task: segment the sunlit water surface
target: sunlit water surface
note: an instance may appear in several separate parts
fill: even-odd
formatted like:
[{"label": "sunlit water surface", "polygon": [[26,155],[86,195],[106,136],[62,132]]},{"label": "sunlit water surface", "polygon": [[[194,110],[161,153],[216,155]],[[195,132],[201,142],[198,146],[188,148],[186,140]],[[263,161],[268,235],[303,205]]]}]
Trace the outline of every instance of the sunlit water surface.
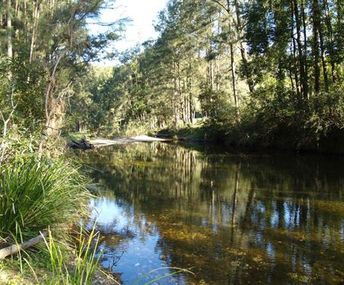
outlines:
[{"label": "sunlit water surface", "polygon": [[[92,201],[92,219],[97,221],[102,236],[100,249],[103,254],[101,261],[102,267],[119,273],[124,284],[212,284],[341,284],[344,280],[344,159],[332,157],[299,157],[287,155],[239,155],[220,153],[211,153],[175,145],[156,143],[142,143],[123,146],[106,147],[82,154],[86,172],[94,181],[93,189],[97,189],[98,195]],[[178,268],[188,269],[194,273],[180,272]]]}]

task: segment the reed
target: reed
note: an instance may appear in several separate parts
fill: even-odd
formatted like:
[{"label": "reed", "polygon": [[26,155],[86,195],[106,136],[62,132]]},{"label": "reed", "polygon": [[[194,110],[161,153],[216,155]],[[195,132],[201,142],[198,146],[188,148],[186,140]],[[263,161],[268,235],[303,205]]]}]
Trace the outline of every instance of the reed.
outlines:
[{"label": "reed", "polygon": [[66,244],[54,238],[50,230],[47,239],[45,239],[45,243],[49,258],[47,262],[47,267],[52,274],[44,283],[48,285],[83,285],[92,284],[96,271],[99,270],[98,266],[99,256],[97,252],[99,236],[94,229],[88,233],[81,226],[75,242],[72,246]]}]

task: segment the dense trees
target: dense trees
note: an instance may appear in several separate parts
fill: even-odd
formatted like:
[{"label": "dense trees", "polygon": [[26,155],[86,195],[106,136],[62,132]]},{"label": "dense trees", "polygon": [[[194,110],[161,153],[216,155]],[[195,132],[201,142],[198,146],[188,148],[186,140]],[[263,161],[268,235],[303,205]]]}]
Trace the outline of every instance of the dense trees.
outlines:
[{"label": "dense trees", "polygon": [[1,70],[0,101],[3,136],[7,132],[9,124],[32,129],[44,129],[47,135],[59,133],[64,124],[68,100],[76,91],[77,83],[86,71],[87,64],[98,57],[101,49],[105,47],[109,41],[115,39],[116,35],[112,32],[91,37],[87,30],[87,20],[97,16],[106,3],[102,0],[82,1],[71,1],[41,0],[37,1],[17,0],[3,0],[0,4],[0,66]]},{"label": "dense trees", "polygon": [[116,39],[116,34],[110,33],[91,37],[86,30],[87,19],[97,16],[105,1],[101,0],[84,1],[45,1],[5,0],[1,2],[0,24],[1,78],[0,90],[2,130],[4,135],[10,125],[19,124],[27,128],[45,128],[47,134],[58,133],[62,127],[75,130],[88,129],[110,133],[127,129],[154,130],[170,127],[177,128],[190,126],[201,121],[224,134],[229,134],[233,141],[271,142],[292,131],[296,133],[293,145],[316,144],[330,133],[343,129],[344,102],[343,83],[344,37],[342,31],[344,27],[344,5],[338,0],[280,0],[276,1],[258,0],[245,1],[241,0],[170,0],[167,9],[160,13],[156,26],[159,37],[129,51],[121,56],[119,65],[111,72],[85,72],[87,63],[99,57],[99,51],[107,45],[108,41]]},{"label": "dense trees", "polygon": [[329,131],[343,127],[342,113],[343,101],[343,94],[342,90],[343,76],[341,69],[343,65],[342,51],[341,28],[343,22],[340,1],[303,1],[255,1],[251,4],[246,5],[244,17],[247,21],[246,38],[250,55],[250,63],[253,67],[257,89],[253,96],[263,109],[255,108],[260,112],[264,112],[263,117],[273,124],[286,127],[296,128],[304,138],[318,140]]},{"label": "dense trees", "polygon": [[264,139],[273,136],[277,137],[281,130],[291,129],[297,132],[300,141],[308,140],[317,141],[330,130],[342,128],[343,104],[343,36],[341,32],[344,24],[343,13],[344,7],[341,1],[323,0],[280,0],[276,1],[258,0],[245,1],[215,0],[183,1],[171,0],[166,10],[161,12],[156,28],[160,35],[156,41],[146,43],[135,52],[128,53],[120,66],[116,67],[112,76],[105,85],[105,89],[99,90],[109,102],[106,124],[121,128],[144,124],[146,128],[155,129],[166,127],[182,127],[194,123],[197,118],[203,117],[209,125],[226,132],[236,129],[242,138],[256,135]]},{"label": "dense trees", "polygon": [[[103,95],[122,106],[117,113],[116,122],[123,126],[136,121],[143,122],[151,129],[169,126],[179,127],[193,123],[197,115],[200,116],[202,106],[206,115],[212,118],[217,116],[222,112],[215,106],[227,105],[230,109],[230,95],[236,103],[235,110],[238,114],[239,94],[247,87],[237,86],[238,76],[235,68],[239,61],[233,47],[238,41],[231,43],[227,42],[230,33],[232,33],[230,11],[223,11],[222,7],[215,3],[203,1],[171,1],[166,11],[161,13],[156,28],[160,32],[160,36],[156,42],[146,42],[142,50],[126,57],[122,65],[114,69],[114,75],[108,82],[113,88],[106,88],[110,92]],[[233,83],[233,95],[226,92]],[[229,76],[229,66],[233,68]]]}]

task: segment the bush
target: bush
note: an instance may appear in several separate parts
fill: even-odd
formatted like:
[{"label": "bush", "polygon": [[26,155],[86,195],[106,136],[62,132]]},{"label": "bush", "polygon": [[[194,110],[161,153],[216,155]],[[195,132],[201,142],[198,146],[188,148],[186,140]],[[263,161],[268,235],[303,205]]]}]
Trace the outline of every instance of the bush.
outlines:
[{"label": "bush", "polygon": [[85,182],[76,169],[69,164],[62,161],[52,161],[46,158],[39,158],[33,155],[27,157],[17,158],[14,162],[8,163],[2,166],[0,172],[0,236],[5,237],[11,236],[19,240],[36,235],[41,231],[48,227],[62,223],[73,223],[78,217],[78,210],[81,211],[86,208],[88,195],[89,195],[84,186]]}]

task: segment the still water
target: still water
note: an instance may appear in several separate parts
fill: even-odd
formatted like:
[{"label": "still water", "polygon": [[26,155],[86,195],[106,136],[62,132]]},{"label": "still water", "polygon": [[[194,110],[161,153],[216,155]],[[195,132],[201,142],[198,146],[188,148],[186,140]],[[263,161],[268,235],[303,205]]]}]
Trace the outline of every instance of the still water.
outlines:
[{"label": "still water", "polygon": [[[244,155],[220,153],[212,153],[176,145],[157,143],[140,143],[102,148],[83,154],[87,172],[94,182],[93,189],[97,189],[97,197],[92,200],[92,219],[97,221],[102,236],[100,249],[103,254],[101,261],[103,267],[120,274],[123,284],[304,284],[344,284],[344,214],[344,159],[332,157],[311,157],[283,155]],[[193,272],[181,272],[179,268],[187,269]]]}]

